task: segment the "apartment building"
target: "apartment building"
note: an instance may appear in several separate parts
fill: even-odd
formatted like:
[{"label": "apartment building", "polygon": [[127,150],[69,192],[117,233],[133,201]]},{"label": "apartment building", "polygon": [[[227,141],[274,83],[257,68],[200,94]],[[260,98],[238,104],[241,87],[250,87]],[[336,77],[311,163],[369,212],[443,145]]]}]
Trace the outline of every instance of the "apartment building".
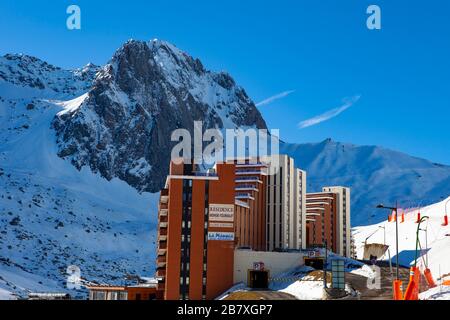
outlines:
[{"label": "apartment building", "polygon": [[323,187],[322,192],[314,193],[308,193],[306,196],[306,236],[308,246],[321,245],[326,242],[329,249],[342,256],[351,257],[351,237],[350,204],[350,189],[346,187],[336,186],[334,187]]},{"label": "apartment building", "polygon": [[329,192],[320,192],[318,193],[308,193],[306,196],[306,230],[307,246],[310,247],[327,245],[327,248],[335,252],[338,250],[337,231],[337,195]]},{"label": "apartment building", "polygon": [[234,161],[235,165],[235,203],[236,207],[235,220],[235,226],[236,242],[238,247],[247,247],[257,251],[265,250],[266,220],[265,210],[266,206],[267,165],[257,160],[251,159],[247,159],[240,161]]},{"label": "apartment building", "polygon": [[176,164],[172,162],[170,166],[170,173],[167,179],[165,187],[160,194],[157,257],[157,267],[156,276],[158,280],[158,289],[166,300],[190,299],[197,300],[214,298],[233,285],[233,271],[235,240],[234,220],[235,204],[235,164],[217,164],[214,169],[207,172],[200,172],[194,165]]},{"label": "apartment building", "polygon": [[295,168],[293,159],[286,155],[273,155],[269,157],[265,157],[264,162],[269,163],[266,193],[266,250],[271,251],[278,249],[301,249],[306,247],[306,235],[303,231],[303,227],[306,223],[306,172]]},{"label": "apartment building", "polygon": [[219,163],[209,170],[202,171],[194,165],[171,162],[170,171],[164,188],[160,194],[158,220],[158,232],[156,269],[157,289],[156,296],[169,300],[188,299],[198,300],[205,299],[213,299],[233,285],[234,251],[238,248],[254,252],[273,251],[280,249],[306,249],[308,245],[327,243],[329,248],[342,255],[350,256],[350,189],[342,187],[324,187],[323,192],[306,194],[306,172],[295,168],[293,159],[285,155],[277,155],[266,159],[236,160]]}]

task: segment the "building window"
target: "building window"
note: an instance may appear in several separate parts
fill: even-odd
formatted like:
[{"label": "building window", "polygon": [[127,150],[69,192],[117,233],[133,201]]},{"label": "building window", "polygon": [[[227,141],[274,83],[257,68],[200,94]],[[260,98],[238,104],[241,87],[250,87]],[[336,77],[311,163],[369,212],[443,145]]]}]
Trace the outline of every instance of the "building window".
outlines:
[{"label": "building window", "polygon": [[180,267],[180,299],[187,299],[187,295],[189,291],[189,272],[190,250],[191,225],[192,213],[192,179],[187,179],[183,181],[183,195],[186,195],[183,197],[182,216],[182,224],[181,247],[180,254],[181,252]]}]

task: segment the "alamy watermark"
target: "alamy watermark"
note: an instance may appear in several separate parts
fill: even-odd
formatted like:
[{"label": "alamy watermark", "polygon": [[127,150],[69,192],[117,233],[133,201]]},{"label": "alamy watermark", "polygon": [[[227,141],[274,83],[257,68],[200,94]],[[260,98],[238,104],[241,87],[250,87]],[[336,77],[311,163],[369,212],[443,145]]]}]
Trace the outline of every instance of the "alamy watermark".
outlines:
[{"label": "alamy watermark", "polygon": [[381,268],[375,265],[372,265],[371,268],[373,272],[373,273],[367,280],[367,288],[371,290],[380,290],[381,288]]},{"label": "alamy watermark", "polygon": [[256,162],[270,162],[275,169],[278,166],[273,163],[278,161],[278,157],[270,157],[279,154],[279,129],[271,129],[270,132],[266,129],[247,128],[245,129],[218,129],[216,128],[203,130],[203,121],[195,121],[193,129],[193,138],[190,130],[181,128],[174,130],[171,135],[171,142],[179,142],[172,148],[171,155],[171,159],[175,164],[186,163],[184,164],[211,165],[218,163],[235,162],[239,164],[254,160]]},{"label": "alamy watermark", "polygon": [[68,289],[76,290],[80,289],[82,284],[81,281],[81,271],[79,267],[75,265],[69,265],[66,270],[67,278],[66,285]]},{"label": "alamy watermark", "polygon": [[366,25],[369,30],[381,30],[381,8],[377,5],[371,5],[367,8],[366,13],[370,15],[369,16],[366,21]]},{"label": "alamy watermark", "polygon": [[68,30],[80,30],[81,28],[81,10],[79,6],[77,5],[69,5],[66,10],[66,12],[69,16],[67,17],[66,24]]}]

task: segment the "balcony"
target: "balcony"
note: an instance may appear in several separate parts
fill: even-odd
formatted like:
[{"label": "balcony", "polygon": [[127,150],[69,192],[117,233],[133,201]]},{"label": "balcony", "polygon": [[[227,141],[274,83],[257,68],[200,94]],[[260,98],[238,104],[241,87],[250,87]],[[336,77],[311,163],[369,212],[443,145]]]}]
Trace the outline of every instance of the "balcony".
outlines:
[{"label": "balcony", "polygon": [[166,241],[167,239],[167,228],[160,228],[158,234],[158,241]]},{"label": "balcony", "polygon": [[252,194],[246,193],[236,193],[235,195],[235,199],[240,199],[238,200],[247,199],[254,200],[255,198],[250,195]]},{"label": "balcony", "polygon": [[254,191],[258,192],[259,190],[253,185],[241,184],[243,185],[238,185],[235,187],[235,191]]},{"label": "balcony", "polygon": [[217,173],[213,171],[209,172],[193,172],[193,175],[199,177],[218,177]]},{"label": "balcony", "polygon": [[267,175],[267,170],[263,169],[253,168],[251,169],[236,169],[235,174],[238,175]]},{"label": "balcony", "polygon": [[164,268],[158,268],[156,272],[156,277],[163,278],[165,278],[166,274],[166,269]]},{"label": "balcony", "polygon": [[168,224],[167,222],[160,222],[159,225],[160,228],[167,228]]},{"label": "balcony", "polygon": [[160,210],[164,209],[168,209],[168,204],[166,203],[161,203],[159,204],[159,208]]},{"label": "balcony", "polygon": [[237,164],[236,163],[236,168],[266,168],[267,166],[268,165],[260,162],[255,162],[255,163]]},{"label": "balcony", "polygon": [[157,259],[157,266],[160,267],[165,267],[166,263],[166,256],[164,255],[160,255],[162,256],[158,256]]},{"label": "balcony", "polygon": [[168,201],[169,196],[168,189],[163,189],[162,191],[161,189],[160,196],[160,203],[162,204],[166,204]]},{"label": "balcony", "polygon": [[248,182],[262,183],[262,182],[259,177],[255,176],[239,176],[235,178],[235,182],[238,183],[250,183]]},{"label": "balcony", "polygon": [[167,243],[165,242],[160,242],[158,248],[161,249],[167,249]]},{"label": "balcony", "polygon": [[160,217],[165,216],[169,215],[168,214],[168,210],[167,208],[163,208],[165,209],[160,208],[159,213]]},{"label": "balcony", "polygon": [[157,288],[158,291],[164,291],[165,289],[165,280],[163,277],[162,279],[158,279],[158,283]]},{"label": "balcony", "polygon": [[165,222],[167,223],[168,221],[168,216],[166,215],[160,215],[159,220],[160,223]]}]

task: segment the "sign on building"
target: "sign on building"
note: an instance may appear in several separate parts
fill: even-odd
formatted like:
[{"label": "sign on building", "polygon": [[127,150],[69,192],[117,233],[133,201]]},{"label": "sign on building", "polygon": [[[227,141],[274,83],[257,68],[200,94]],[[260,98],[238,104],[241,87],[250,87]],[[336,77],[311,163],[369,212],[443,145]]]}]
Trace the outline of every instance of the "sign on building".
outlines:
[{"label": "sign on building", "polygon": [[332,275],[332,288],[337,289],[345,289],[345,261],[342,259],[334,259],[331,261]]},{"label": "sign on building", "polygon": [[210,204],[209,207],[209,221],[232,222],[234,222],[234,205],[232,204]]},{"label": "sign on building", "polygon": [[253,265],[253,270],[258,271],[264,271],[265,267],[265,266],[264,262],[254,262]]},{"label": "sign on building", "polygon": [[210,224],[209,222],[209,227],[218,228],[232,228],[230,229],[234,228],[234,224],[232,223],[227,223],[215,222],[211,222]]},{"label": "sign on building", "polygon": [[317,249],[312,249],[307,252],[309,258],[324,258],[323,253],[322,254],[321,250]]},{"label": "sign on building", "polygon": [[208,240],[223,241],[234,241],[234,232],[208,232]]}]

